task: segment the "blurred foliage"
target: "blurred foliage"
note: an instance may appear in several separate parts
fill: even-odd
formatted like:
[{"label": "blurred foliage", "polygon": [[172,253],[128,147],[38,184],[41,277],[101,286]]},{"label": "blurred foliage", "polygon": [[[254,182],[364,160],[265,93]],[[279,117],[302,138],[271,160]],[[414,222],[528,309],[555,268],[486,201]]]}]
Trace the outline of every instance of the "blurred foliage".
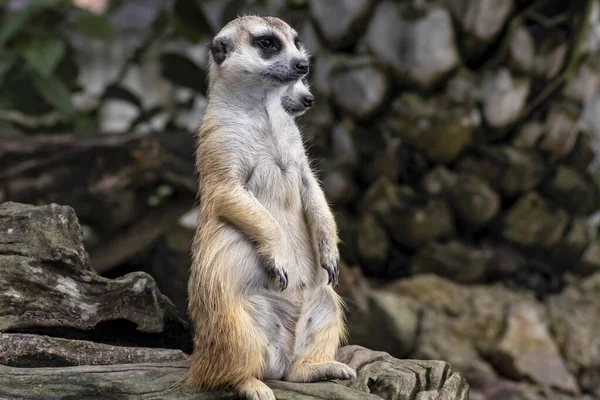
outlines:
[{"label": "blurred foliage", "polygon": [[[111,24],[111,18],[128,0],[111,0],[105,13],[97,14],[74,5],[73,0],[27,0],[16,2],[19,7],[10,7],[11,1],[0,0],[0,135],[17,135],[30,132],[54,130],[64,132],[94,133],[98,131],[97,110],[85,112],[79,111],[72,102],[72,95],[82,89],[78,83],[79,67],[75,59],[75,52],[70,41],[74,33],[92,40],[111,42],[121,40]],[[201,7],[202,0],[175,0],[164,5],[152,23],[150,35],[131,57],[130,62],[138,62],[147,48],[158,38],[188,41],[193,44],[206,40],[214,33]],[[162,76],[177,86],[188,88],[198,92],[204,92],[205,74],[194,62],[179,54],[165,52],[160,58]],[[235,18],[245,6],[264,4],[264,0],[229,0],[222,14],[223,22]],[[116,98],[127,101],[139,107],[141,101],[126,89],[111,84],[100,98]],[[142,120],[156,114],[156,110],[144,110],[138,119]],[[295,8],[306,3],[301,0],[290,1]]]}]

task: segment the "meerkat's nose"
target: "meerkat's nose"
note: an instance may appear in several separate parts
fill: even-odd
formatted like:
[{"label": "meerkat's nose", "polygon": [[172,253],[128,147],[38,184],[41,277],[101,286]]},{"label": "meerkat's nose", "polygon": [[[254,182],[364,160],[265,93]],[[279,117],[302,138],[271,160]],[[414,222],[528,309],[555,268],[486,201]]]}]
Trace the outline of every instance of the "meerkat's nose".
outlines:
[{"label": "meerkat's nose", "polygon": [[306,60],[300,60],[296,62],[295,68],[297,73],[304,74],[308,73],[309,69],[309,62]]},{"label": "meerkat's nose", "polygon": [[307,95],[303,97],[302,101],[304,106],[308,108],[312,107],[312,106],[314,102],[314,97],[311,95]]}]

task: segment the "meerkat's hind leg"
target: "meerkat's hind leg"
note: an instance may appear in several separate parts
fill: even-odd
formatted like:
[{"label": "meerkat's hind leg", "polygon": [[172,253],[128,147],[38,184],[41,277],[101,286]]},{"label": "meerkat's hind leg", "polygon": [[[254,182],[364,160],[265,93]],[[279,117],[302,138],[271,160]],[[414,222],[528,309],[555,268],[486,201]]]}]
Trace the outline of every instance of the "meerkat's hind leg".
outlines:
[{"label": "meerkat's hind leg", "polygon": [[277,400],[272,390],[263,382],[256,378],[249,378],[237,384],[235,388],[239,396],[246,400]]},{"label": "meerkat's hind leg", "polygon": [[311,301],[306,313],[299,318],[296,336],[296,351],[297,357],[289,370],[286,380],[296,382],[311,382],[336,379],[348,380],[356,377],[356,372],[351,367],[335,360],[335,354],[345,331],[340,297],[330,286],[318,288],[318,292]]}]

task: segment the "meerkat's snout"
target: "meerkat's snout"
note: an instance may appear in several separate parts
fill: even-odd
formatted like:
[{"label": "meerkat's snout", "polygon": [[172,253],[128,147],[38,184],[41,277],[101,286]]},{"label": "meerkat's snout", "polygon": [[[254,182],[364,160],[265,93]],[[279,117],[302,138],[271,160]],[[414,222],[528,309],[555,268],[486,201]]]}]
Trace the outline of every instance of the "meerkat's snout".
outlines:
[{"label": "meerkat's snout", "polygon": [[301,79],[287,88],[282,98],[282,105],[285,111],[294,117],[299,117],[306,113],[314,105],[314,96],[310,93],[309,85],[306,79]]}]

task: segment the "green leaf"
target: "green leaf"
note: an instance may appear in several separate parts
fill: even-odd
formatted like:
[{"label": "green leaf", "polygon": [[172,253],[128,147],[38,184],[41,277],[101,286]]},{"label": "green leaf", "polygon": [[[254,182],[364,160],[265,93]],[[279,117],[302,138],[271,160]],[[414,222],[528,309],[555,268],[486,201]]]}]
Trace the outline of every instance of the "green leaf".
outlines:
[{"label": "green leaf", "polygon": [[196,39],[199,39],[204,36],[209,35],[213,35],[214,33],[203,12],[194,0],[176,0],[174,7],[174,13],[177,19],[185,30]]},{"label": "green leaf", "polygon": [[107,88],[102,98],[105,99],[117,99],[121,100],[126,101],[138,107],[139,108],[143,108],[142,104],[140,100],[137,96],[127,89],[117,85],[113,84]]},{"label": "green leaf", "polygon": [[74,115],[76,112],[71,100],[71,94],[65,84],[58,78],[53,76],[49,77],[46,77],[38,75],[34,75],[33,80],[33,84],[45,101],[52,105],[56,109],[61,112],[68,115]]},{"label": "green leaf", "polygon": [[206,81],[207,77],[205,71],[200,68],[193,62],[184,56],[174,53],[166,53],[160,56],[161,70],[161,75],[168,80],[177,85],[193,89],[194,91],[206,94]]},{"label": "green leaf", "polygon": [[39,39],[28,43],[27,47],[21,50],[24,58],[31,67],[40,74],[45,77],[51,76],[56,67],[65,55],[66,49],[66,44],[62,39],[55,37],[56,38]]},{"label": "green leaf", "polygon": [[0,138],[3,137],[11,137],[22,136],[23,132],[14,125],[6,121],[0,120]]},{"label": "green leaf", "polygon": [[89,13],[81,14],[76,20],[75,25],[78,31],[87,36],[94,39],[111,40],[114,38],[114,32],[107,17],[102,15],[97,15]]},{"label": "green leaf", "polygon": [[32,15],[31,10],[25,8],[25,10],[9,14],[5,14],[2,20],[4,22],[0,26],[0,47],[3,47],[6,42],[10,39],[22,28]]}]

